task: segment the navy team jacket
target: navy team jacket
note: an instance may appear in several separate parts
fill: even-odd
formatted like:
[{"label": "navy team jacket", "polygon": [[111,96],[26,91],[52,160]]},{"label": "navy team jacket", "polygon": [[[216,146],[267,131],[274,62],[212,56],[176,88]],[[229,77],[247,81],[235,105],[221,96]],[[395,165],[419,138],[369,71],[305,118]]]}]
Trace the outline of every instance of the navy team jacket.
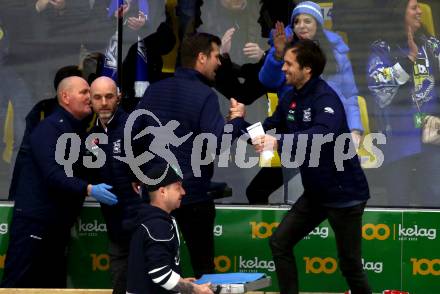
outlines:
[{"label": "navy team jacket", "polygon": [[[366,201],[369,197],[369,190],[365,175],[362,170],[357,156],[343,161],[343,170],[338,170],[335,161],[335,142],[340,134],[350,134],[343,105],[334,90],[321,78],[316,77],[311,79],[299,90],[294,89],[286,93],[272,116],[264,120],[263,127],[266,131],[275,128],[277,134],[281,134],[278,146],[281,155],[283,147],[287,150],[285,144],[291,145],[291,152],[287,154],[292,163],[295,158],[296,152],[300,136],[307,137],[307,145],[304,162],[300,165],[300,169],[305,196],[313,197],[321,203],[343,207],[345,203],[359,202]],[[319,155],[320,160],[316,161],[317,157],[311,159],[313,137],[319,135],[334,138],[329,142],[322,145]],[[343,149],[348,150],[348,141]]]},{"label": "navy team jacket", "polygon": [[[187,195],[182,201],[182,205],[202,202],[210,200],[207,193],[213,173],[213,164],[202,164],[200,168],[201,174],[196,176],[192,164],[192,157],[194,139],[200,134],[213,134],[217,139],[217,150],[213,151],[218,153],[218,147],[224,132],[225,121],[221,113],[217,95],[211,88],[208,80],[196,70],[187,68],[178,68],[174,77],[165,79],[150,85],[136,109],[145,109],[153,113],[162,125],[166,125],[171,121],[176,120],[179,124],[174,133],[180,139],[192,131],[192,135],[180,145],[174,146],[170,144],[169,148],[175,156],[184,176],[183,186]],[[158,120],[145,116],[138,119],[141,123],[135,126],[136,131],[140,131],[149,126],[158,126]],[[244,121],[241,117],[228,122],[232,125],[232,138],[236,138],[242,134],[240,130]],[[141,152],[145,151],[145,147],[150,145],[147,139],[147,143],[143,144]],[[151,161],[162,159],[157,157]]]},{"label": "navy team jacket", "polygon": [[129,240],[130,234],[123,228],[123,221],[135,213],[141,202],[140,196],[134,192],[130,182],[138,181],[133,175],[128,164],[115,158],[117,156],[125,157],[124,130],[125,124],[129,116],[120,108],[118,108],[113,117],[109,122],[105,131],[99,123],[92,129],[91,133],[106,134],[108,139],[107,144],[103,144],[95,137],[90,137],[92,147],[91,153],[95,154],[104,151],[106,158],[104,166],[96,170],[90,170],[89,173],[94,184],[102,183],[106,183],[112,186],[111,192],[115,194],[118,198],[118,204],[111,206],[100,203],[104,218],[106,222],[109,236],[111,240],[116,241]]},{"label": "navy team jacket", "polygon": [[[63,166],[56,162],[55,155],[58,137],[66,133],[73,133],[79,135],[83,146],[86,127],[82,121],[78,120],[61,107],[57,106],[54,112],[39,124],[30,135],[29,145],[20,163],[22,167],[16,177],[17,185],[13,197],[15,199],[14,214],[48,223],[66,221],[71,224],[78,215],[87,192],[87,182],[81,178],[86,178],[85,171],[82,165],[82,157],[84,153],[84,148],[80,148],[79,159],[73,166],[73,177],[68,177]],[[73,150],[68,146],[59,150],[64,153]]]},{"label": "navy team jacket", "polygon": [[130,246],[127,277],[127,293],[134,294],[142,294],[147,293],[156,294],[175,293],[170,290],[175,287],[180,279],[180,256],[179,249],[180,243],[178,230],[174,218],[160,208],[147,204],[143,204],[139,211],[137,219],[131,223],[134,230]]}]

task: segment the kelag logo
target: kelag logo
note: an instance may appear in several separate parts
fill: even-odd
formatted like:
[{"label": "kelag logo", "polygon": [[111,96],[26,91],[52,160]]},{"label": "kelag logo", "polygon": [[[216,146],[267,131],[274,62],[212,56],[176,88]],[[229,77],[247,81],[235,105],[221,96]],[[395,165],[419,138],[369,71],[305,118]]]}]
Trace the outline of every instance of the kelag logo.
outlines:
[{"label": "kelag logo", "polygon": [[[279,227],[279,222],[268,223],[264,222],[250,222],[252,239],[265,239],[271,237],[275,228]],[[307,235],[304,239],[309,239],[314,236],[317,236],[322,238],[323,239],[327,238],[329,233],[329,228],[327,227],[317,227]]]},{"label": "kelag logo", "polygon": [[[418,240],[418,237],[425,237],[430,240],[435,240],[437,230],[434,228],[426,228],[415,225],[411,227],[405,227],[400,224],[393,224],[393,239],[414,241]],[[385,224],[365,224],[362,228],[362,237],[366,240],[374,240],[374,239],[383,241],[388,239],[391,235],[391,230],[389,226]]]},{"label": "kelag logo", "polygon": [[402,240],[407,240],[414,241],[418,240],[418,237],[425,237],[430,240],[432,240],[436,239],[436,234],[437,230],[434,228],[428,228],[420,227],[417,225],[415,225],[411,227],[404,227],[400,224],[398,225],[398,229],[399,239]]},{"label": "kelag logo", "polygon": [[104,223],[99,223],[96,219],[90,222],[83,222],[80,218],[77,224],[78,228],[78,232],[80,236],[85,236],[83,235],[92,236],[96,236],[101,232],[107,232],[106,224]]},{"label": "kelag logo", "polygon": [[305,268],[306,274],[322,274],[320,273],[328,274],[332,274],[336,271],[337,267],[337,262],[335,258],[329,257],[322,258],[318,257],[303,257],[303,258],[305,262]]},{"label": "kelag logo", "polygon": [[371,240],[375,239],[380,240],[385,240],[389,238],[391,232],[389,226],[388,226],[384,224],[379,224],[375,225],[373,224],[365,224],[362,228],[362,237],[366,240]]},{"label": "kelag logo", "polygon": [[234,261],[233,265],[230,257],[222,255],[214,258],[215,270],[222,273],[232,270],[235,272],[258,272],[262,270],[266,270],[270,272],[275,272],[275,265],[273,260],[265,260],[258,257],[247,259],[242,256],[233,256]]},{"label": "kelag logo", "polygon": [[257,272],[262,269],[270,272],[274,272],[275,270],[275,265],[273,260],[264,260],[257,258],[259,257],[255,257],[252,259],[246,259],[241,256],[239,256],[239,271],[248,272]]},{"label": "kelag logo", "polygon": [[107,254],[90,254],[92,261],[92,270],[95,271],[108,271],[109,269],[109,255]]},{"label": "kelag logo", "polygon": [[411,260],[413,268],[412,275],[423,275],[423,276],[427,275],[440,276],[440,259],[434,259],[430,260],[425,258],[418,259],[414,258],[409,259]]}]

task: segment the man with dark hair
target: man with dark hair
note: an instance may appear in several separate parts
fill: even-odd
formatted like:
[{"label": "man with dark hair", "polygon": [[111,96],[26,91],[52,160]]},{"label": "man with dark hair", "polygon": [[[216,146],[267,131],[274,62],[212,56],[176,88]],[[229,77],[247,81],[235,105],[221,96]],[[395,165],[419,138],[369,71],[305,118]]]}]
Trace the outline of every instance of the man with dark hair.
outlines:
[{"label": "man with dark hair", "polygon": [[[181,46],[181,66],[187,68],[194,68],[196,64],[199,53],[202,53],[208,57],[210,56],[211,52],[216,51],[221,45],[221,41],[219,37],[206,33],[198,33],[189,36],[184,39]],[[206,71],[209,71],[210,76],[206,78],[209,78],[212,82],[215,78],[215,71],[219,66],[221,65],[218,54],[213,61],[212,66],[215,66],[215,70],[213,70],[211,68],[207,68]]]},{"label": "man with dark hair", "polygon": [[164,175],[163,179],[158,184],[143,186],[146,190],[146,203],[140,207],[138,217],[133,223],[134,231],[130,247],[127,293],[137,294],[146,293],[163,294],[167,293],[198,294],[213,294],[208,284],[199,285],[192,283],[194,279],[190,278],[182,279],[181,274],[179,249],[180,245],[179,232],[174,218],[169,214],[179,207],[185,191],[182,185],[183,177],[175,171],[173,167],[165,164],[157,164],[147,171],[148,178],[159,178]]},{"label": "man with dark hair", "polygon": [[82,122],[91,112],[89,86],[84,79],[76,76],[63,79],[58,86],[57,95],[59,104],[51,115],[38,124],[29,137],[29,147],[23,155],[21,161],[22,167],[17,179],[17,184],[12,196],[15,201],[9,243],[2,282],[0,288],[66,288],[67,262],[66,250],[70,237],[70,231],[81,210],[86,195],[93,196],[97,201],[112,205],[118,202],[116,196],[109,192],[106,184],[91,185],[86,180],[82,179],[84,172],[81,161],[72,164],[71,175],[67,175],[62,165],[57,162],[57,158],[65,158],[67,150],[73,153],[74,147],[62,149],[58,145],[58,139],[65,134],[76,134],[81,139],[85,139],[85,128]]},{"label": "man with dark hair", "polygon": [[[297,159],[297,153],[305,153],[305,159],[300,167],[304,192],[284,218],[272,236],[270,242],[281,294],[298,293],[299,289],[295,259],[292,253],[292,248],[327,218],[334,231],[336,239],[340,268],[353,293],[371,293],[361,260],[362,216],[369,194],[368,184],[356,155],[351,158],[342,161],[342,168],[335,163],[339,160],[335,151],[335,142],[337,137],[346,135],[344,142],[344,151],[354,148],[351,142],[346,142],[350,135],[343,106],[338,96],[326,82],[320,78],[325,65],[325,56],[317,44],[309,40],[302,40],[287,48],[284,55],[284,64],[282,69],[286,77],[286,82],[294,88],[283,97],[273,116],[266,119],[263,125],[266,131],[275,128],[281,135],[278,139],[269,135],[260,136],[253,141],[256,151],[261,152],[270,146],[280,151],[282,161]],[[307,137],[307,146],[300,146],[298,137]],[[291,154],[282,154],[287,149],[281,147],[292,143]],[[317,155],[312,152],[319,143]]]},{"label": "man with dark hair", "polygon": [[[213,164],[201,165],[200,170],[200,175],[196,176],[191,165],[193,142],[198,134],[206,133],[215,135],[219,146],[221,137],[225,129],[229,129],[233,137],[238,137],[244,113],[244,106],[231,98],[231,111],[233,119],[229,121],[233,128],[225,127],[225,121],[219,109],[218,97],[210,87],[210,83],[214,81],[217,68],[220,64],[219,55],[219,47],[221,42],[218,37],[204,33],[199,33],[183,39],[181,50],[182,67],[176,70],[175,77],[163,80],[153,84],[148,87],[137,109],[146,109],[153,113],[164,126],[174,121],[178,123],[171,134],[163,136],[159,140],[167,139],[171,143],[174,137],[182,138],[189,136],[185,141],[175,145],[170,144],[168,151],[172,152],[177,160],[181,170],[186,176],[183,181],[183,185],[187,193],[180,208],[174,212],[187,244],[195,277],[199,278],[202,274],[214,272],[214,237],[213,232],[215,216],[215,207],[213,199],[207,193],[213,173]],[[143,120],[138,120],[140,125],[136,127],[140,130],[159,124],[149,116]],[[160,158],[156,156],[154,160],[162,160],[169,161],[171,158]],[[155,154],[163,154],[162,150],[150,150]],[[144,150],[146,146],[154,147],[147,142],[141,146]],[[202,154],[207,154],[205,143]]]}]

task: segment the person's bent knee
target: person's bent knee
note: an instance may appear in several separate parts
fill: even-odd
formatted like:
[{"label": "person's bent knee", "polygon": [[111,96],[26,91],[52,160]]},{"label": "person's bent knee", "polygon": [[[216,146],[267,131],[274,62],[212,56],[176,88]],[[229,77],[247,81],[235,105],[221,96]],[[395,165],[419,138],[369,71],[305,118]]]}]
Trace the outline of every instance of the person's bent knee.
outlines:
[{"label": "person's bent knee", "polygon": [[277,255],[283,255],[287,252],[289,252],[293,249],[291,248],[286,248],[289,246],[286,246],[281,237],[276,234],[274,234],[270,237],[269,242],[269,243],[272,253],[272,255],[276,256]]},{"label": "person's bent knee", "polygon": [[258,194],[258,190],[256,189],[252,183],[246,188],[246,196],[249,202],[251,203],[256,201],[258,199],[255,199]]}]

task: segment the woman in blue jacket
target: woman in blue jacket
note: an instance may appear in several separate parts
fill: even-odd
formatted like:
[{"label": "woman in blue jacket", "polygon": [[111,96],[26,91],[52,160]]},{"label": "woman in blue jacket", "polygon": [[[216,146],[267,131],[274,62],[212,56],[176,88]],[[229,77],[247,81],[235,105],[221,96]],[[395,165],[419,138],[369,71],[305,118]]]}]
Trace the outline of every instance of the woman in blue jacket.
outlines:
[{"label": "woman in blue jacket", "polygon": [[[339,35],[323,28],[324,20],[319,5],[311,1],[306,1],[298,4],[293,11],[291,17],[291,24],[286,27],[280,22],[277,23],[269,42],[271,46],[259,75],[259,79],[264,86],[276,92],[280,100],[291,87],[285,84],[285,77],[282,71],[284,48],[289,41],[295,41],[301,39],[309,39],[316,40],[327,55],[327,64],[322,77],[338,95],[342,101],[353,140],[358,146],[363,131],[358,102],[358,90],[355,83],[351,63],[347,55],[350,50]],[[250,204],[265,204],[270,194],[282,185],[283,181],[281,169],[275,168],[263,168],[252,181],[246,192]]]},{"label": "woman in blue jacket", "polygon": [[269,41],[272,46],[266,58],[264,65],[259,74],[260,81],[267,87],[277,91],[280,98],[290,87],[285,84],[285,78],[281,68],[283,63],[282,56],[286,41],[290,39],[294,41],[300,39],[310,39],[317,40],[323,49],[327,54],[327,65],[322,77],[332,88],[338,95],[343,103],[347,117],[350,130],[357,133],[354,135],[360,135],[363,129],[361,122],[358,102],[358,90],[355,84],[351,63],[347,55],[350,50],[339,35],[323,28],[324,20],[319,5],[311,1],[299,3],[292,12],[291,20],[291,24],[284,29],[284,32],[279,30],[284,26],[280,23],[277,23],[273,38]]}]

